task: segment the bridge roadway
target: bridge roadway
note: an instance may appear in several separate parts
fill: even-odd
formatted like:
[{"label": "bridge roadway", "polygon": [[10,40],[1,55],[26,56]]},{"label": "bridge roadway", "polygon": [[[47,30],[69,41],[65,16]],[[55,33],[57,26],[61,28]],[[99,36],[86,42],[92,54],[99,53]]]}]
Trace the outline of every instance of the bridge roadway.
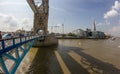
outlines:
[{"label": "bridge roadway", "polygon": [[[31,59],[29,63],[29,64],[24,62],[24,63],[21,68],[24,69],[15,73],[19,74],[23,72],[23,73],[30,74],[120,74],[120,70],[115,67],[112,65],[106,62],[104,62],[84,52],[84,49],[78,48],[79,47],[66,46],[62,44],[57,45],[59,46],[46,47],[34,48],[31,49],[30,54],[28,53],[29,55],[25,57],[25,61],[27,59],[27,62],[28,61],[27,57],[28,59],[28,56],[30,60]],[[28,64],[28,70],[24,71],[27,66],[27,64]],[[34,54],[34,57],[31,57],[31,53]],[[18,69],[20,70],[20,68]]]}]

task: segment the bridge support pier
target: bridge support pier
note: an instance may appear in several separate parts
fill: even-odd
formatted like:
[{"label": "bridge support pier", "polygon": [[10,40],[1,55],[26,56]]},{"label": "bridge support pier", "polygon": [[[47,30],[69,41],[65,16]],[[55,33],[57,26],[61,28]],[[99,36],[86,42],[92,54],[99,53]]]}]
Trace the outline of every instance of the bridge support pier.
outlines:
[{"label": "bridge support pier", "polygon": [[50,36],[46,36],[45,39],[46,40],[40,40],[33,46],[37,47],[46,46],[51,46],[59,44],[58,43],[58,39],[54,36],[48,35]]}]

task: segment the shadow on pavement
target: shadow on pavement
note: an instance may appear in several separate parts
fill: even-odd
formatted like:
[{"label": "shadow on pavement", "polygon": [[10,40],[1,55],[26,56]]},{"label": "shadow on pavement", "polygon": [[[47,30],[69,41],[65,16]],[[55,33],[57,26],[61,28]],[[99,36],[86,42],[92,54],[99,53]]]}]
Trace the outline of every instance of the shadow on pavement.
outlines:
[{"label": "shadow on pavement", "polygon": [[[75,64],[78,63],[74,61],[68,54],[71,50],[78,54],[80,54],[78,55],[82,57],[83,58],[79,61],[83,64],[88,67],[88,69],[92,70],[95,74],[120,74],[120,70],[118,69],[114,66],[113,65],[106,62],[104,62],[91,56],[92,55],[89,55],[83,52],[85,50],[80,48],[75,47],[71,47],[59,45],[58,47],[43,47],[39,48],[38,52],[37,52],[36,56],[33,61],[32,64],[29,69],[27,73],[28,74],[63,74],[63,73],[56,57],[54,53],[54,50],[57,50],[60,54],[64,61],[66,63],[72,74],[74,73],[75,74],[83,74],[82,71],[80,71],[80,67],[81,67],[83,66],[79,64]],[[82,70],[86,71],[86,73],[84,71],[84,74],[89,74],[87,71],[88,70],[84,70],[85,69],[84,67],[82,68],[81,69]],[[69,68],[71,67],[77,67],[75,68]],[[71,71],[73,70],[71,69],[77,69],[75,70]],[[75,71],[79,71],[79,72],[75,72]],[[68,66],[69,65],[71,66]],[[73,66],[74,65],[76,66]]]},{"label": "shadow on pavement", "polygon": [[41,47],[39,48],[37,53],[30,67],[29,68],[28,72],[26,73],[29,74],[63,74],[61,71],[61,69],[55,55],[54,56],[54,52],[53,51],[58,47],[55,46],[51,46],[53,47]]},{"label": "shadow on pavement", "polygon": [[[80,57],[81,55],[82,59],[79,61],[83,62],[81,63],[87,66],[89,66],[90,69],[96,74],[120,74],[120,70],[118,69],[114,66],[113,65],[106,62],[104,62],[91,56],[92,55],[89,55],[83,52],[85,49],[83,49],[75,47],[69,47],[63,46],[62,48],[67,48],[66,51],[69,52],[71,50],[77,53],[77,55],[78,53]],[[60,49],[62,50],[64,49]]]}]

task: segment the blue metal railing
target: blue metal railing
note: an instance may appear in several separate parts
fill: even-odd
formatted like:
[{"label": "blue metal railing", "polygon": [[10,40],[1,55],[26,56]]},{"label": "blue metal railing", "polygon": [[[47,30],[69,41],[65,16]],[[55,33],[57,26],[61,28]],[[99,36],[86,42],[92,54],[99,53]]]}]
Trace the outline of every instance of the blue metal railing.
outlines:
[{"label": "blue metal railing", "polygon": [[[19,37],[8,39],[6,39],[0,40],[0,73],[3,72],[1,73],[10,74],[14,74],[16,71],[19,65],[24,57],[33,45],[39,40],[44,40],[44,36],[27,36],[25,37]],[[8,69],[6,62],[5,64],[6,60],[11,60],[15,63],[9,68]],[[22,54],[19,53],[22,52]],[[13,55],[14,54],[16,55]]]}]

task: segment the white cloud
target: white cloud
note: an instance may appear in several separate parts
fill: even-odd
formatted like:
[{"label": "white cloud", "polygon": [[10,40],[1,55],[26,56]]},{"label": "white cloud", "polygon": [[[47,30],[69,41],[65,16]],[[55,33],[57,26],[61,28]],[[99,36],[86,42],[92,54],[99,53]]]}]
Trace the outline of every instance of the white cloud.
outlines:
[{"label": "white cloud", "polygon": [[120,31],[120,26],[115,26],[109,31],[114,32]]},{"label": "white cloud", "polygon": [[120,36],[120,25],[116,26],[115,26],[108,30],[108,33],[111,33],[116,36]]},{"label": "white cloud", "polygon": [[3,31],[16,31],[18,29],[22,29],[22,26],[25,30],[29,30],[33,27],[32,26],[33,22],[32,24],[32,19],[24,18],[21,20],[19,20],[13,16],[9,15],[1,14],[0,12],[0,30]]},{"label": "white cloud", "polygon": [[120,15],[120,2],[119,1],[115,1],[115,2],[110,11],[109,11],[104,14],[104,18],[107,19],[115,17]]},{"label": "white cloud", "polygon": [[120,10],[120,2],[116,1],[115,0],[115,5],[111,7],[113,8],[111,9]]},{"label": "white cloud", "polygon": [[110,25],[103,24],[105,25],[99,24],[99,26],[104,26],[105,29],[106,27],[106,32],[115,36],[120,36],[120,2],[119,1],[115,1],[113,6],[111,6],[111,10],[107,11],[104,15],[105,22],[106,20],[107,22],[106,23]]},{"label": "white cloud", "polygon": [[0,6],[13,5],[25,5],[25,3],[23,2],[12,2],[14,1],[9,2],[3,1],[5,2],[0,2]]},{"label": "white cloud", "polygon": [[118,12],[115,10],[113,9],[109,11],[105,14],[104,13],[104,18],[107,19],[113,17],[118,16]]},{"label": "white cloud", "polygon": [[105,22],[101,22],[96,25],[97,26],[101,26],[110,25],[111,23],[109,21],[105,20]]},{"label": "white cloud", "polygon": [[0,14],[0,19],[1,17],[0,23],[0,27],[1,25],[0,30],[5,31],[9,31],[14,30],[14,27],[15,29],[18,25],[18,22],[16,18],[13,16],[2,14]]},{"label": "white cloud", "polygon": [[119,21],[119,26],[120,24],[120,19]]},{"label": "white cloud", "polygon": [[50,6],[50,10],[56,10],[56,11],[68,13],[65,9],[52,6]]},{"label": "white cloud", "polygon": [[20,24],[22,24],[18,26],[21,27],[22,27],[26,30],[31,30],[31,29],[33,26],[33,21],[32,20],[34,19],[24,18],[23,21],[22,19]]}]

